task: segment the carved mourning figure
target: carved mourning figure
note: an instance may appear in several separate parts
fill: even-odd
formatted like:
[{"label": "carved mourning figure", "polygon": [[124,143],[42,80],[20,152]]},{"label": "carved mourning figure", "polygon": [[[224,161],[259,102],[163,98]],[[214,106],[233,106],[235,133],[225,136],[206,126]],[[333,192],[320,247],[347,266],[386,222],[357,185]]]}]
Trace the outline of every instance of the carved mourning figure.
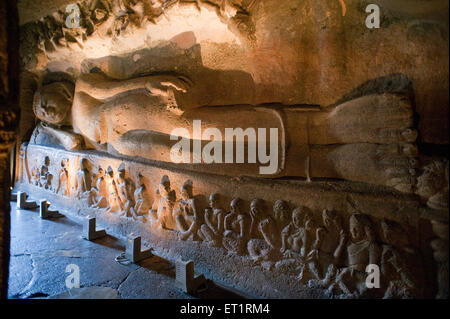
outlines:
[{"label": "carved mourning figure", "polygon": [[121,214],[127,217],[132,217],[131,209],[134,205],[132,186],[132,184],[130,180],[126,178],[125,173],[125,164],[121,163],[118,168],[117,187],[120,202]]},{"label": "carved mourning figure", "polygon": [[[307,249],[306,241],[305,224],[307,220],[309,220],[310,211],[307,207],[303,206],[299,206],[294,209],[292,213],[292,221],[282,230],[281,237],[282,244],[280,250],[286,258],[291,258],[295,257],[299,258],[304,256]],[[308,240],[308,243],[311,243],[311,240]]]},{"label": "carved mourning figure", "polygon": [[203,239],[208,245],[218,247],[222,246],[222,238],[224,230],[224,221],[225,213],[220,204],[220,195],[217,193],[212,193],[209,198],[209,207],[205,209],[204,223],[201,227],[201,233]]},{"label": "carved mourning figure", "polygon": [[113,170],[110,165],[107,169],[106,173],[108,186],[108,212],[115,212],[122,211],[122,204],[120,199],[116,182],[114,178],[114,174]]},{"label": "carved mourning figure", "polygon": [[134,198],[135,204],[130,209],[132,216],[135,220],[139,220],[145,223],[146,219],[145,216],[148,214],[149,206],[147,199],[147,193],[143,175],[139,172],[136,178],[136,188],[134,194]]},{"label": "carved mourning figure", "polygon": [[279,230],[283,230],[291,221],[291,216],[289,204],[286,201],[282,200],[277,200],[274,204],[273,209],[275,220],[277,221]]},{"label": "carved mourning figure", "polygon": [[423,173],[418,179],[417,189],[416,193],[424,199],[429,207],[439,210],[448,210],[449,206],[449,164],[448,160],[440,159],[432,159],[423,169]]},{"label": "carved mourning figure", "polygon": [[32,182],[35,186],[39,186],[40,180],[40,171],[39,167],[32,167],[31,172],[31,180]]},{"label": "carved mourning figure", "polygon": [[331,292],[336,288],[344,293],[344,297],[363,297],[368,291],[366,280],[367,275],[366,268],[369,264],[380,265],[380,247],[376,240],[372,222],[368,216],[361,213],[355,213],[350,217],[349,224],[351,239],[347,246],[347,265],[339,271],[335,278],[335,282],[329,288]]},{"label": "carved mourning figure", "polygon": [[70,186],[69,184],[69,180],[67,167],[68,159],[65,159],[61,160],[61,166],[60,170],[58,174],[59,177],[58,182],[58,186],[56,190],[56,194],[60,192],[60,190],[62,191],[62,195],[66,195],[65,196],[69,195]]},{"label": "carved mourning figure", "polygon": [[102,167],[98,167],[98,171],[97,174],[93,174],[92,185],[89,197],[89,205],[93,208],[107,208],[108,204],[107,200],[108,196],[107,188],[105,179],[105,175],[104,171]]},{"label": "carved mourning figure", "polygon": [[329,285],[331,279],[336,275],[337,268],[341,266],[341,260],[342,254],[345,248],[346,239],[346,235],[342,227],[342,223],[339,215],[333,210],[323,209],[322,216],[323,226],[317,229],[316,240],[310,255],[312,262],[312,266],[320,278],[314,278],[321,280],[314,282],[326,287]]},{"label": "carved mourning figure", "polygon": [[176,229],[176,225],[173,216],[173,211],[176,201],[176,195],[174,190],[171,190],[170,181],[168,176],[164,175],[162,178],[155,195],[155,199],[152,205],[151,211],[152,224],[154,228],[171,229]]},{"label": "carved mourning figure", "polygon": [[381,227],[383,236],[383,240],[386,244],[382,245],[381,262],[381,270],[383,285],[386,289],[383,297],[389,299],[394,298],[420,298],[419,292],[420,278],[420,266],[417,259],[418,253],[410,244],[407,232],[397,223],[389,220],[382,220]]},{"label": "carved mourning figure", "polygon": [[50,161],[50,157],[46,156],[45,155],[44,162],[39,169],[37,175],[38,173],[38,180],[37,178],[38,186],[42,187],[46,189],[50,189],[51,187],[52,179],[52,175],[49,171]]},{"label": "carved mourning figure", "polygon": [[76,193],[77,198],[80,198],[89,192],[91,188],[90,182],[89,173],[87,166],[87,159],[85,158],[81,158],[79,162],[79,168],[76,173],[75,183],[75,187]]},{"label": "carved mourning figure", "polygon": [[[285,176],[336,178],[390,186],[411,193],[416,182],[413,158],[417,157],[417,148],[414,143],[417,137],[413,122],[412,102],[407,97],[397,94],[376,94],[359,97],[328,109],[283,106],[271,107],[230,105],[221,107],[200,105],[185,107],[186,96],[192,84],[185,77],[170,75],[151,75],[119,81],[111,79],[100,73],[82,74],[77,80],[74,89],[62,82],[43,84],[36,94],[34,108],[36,116],[41,119],[48,134],[56,137],[68,149],[79,149],[83,147],[106,150],[111,153],[171,163],[171,149],[177,142],[170,139],[173,130],[178,129],[179,135],[192,141],[190,136],[195,120],[200,120],[205,127],[214,127],[223,132],[229,127],[278,129],[278,138],[273,140],[279,151],[279,168],[267,175],[260,175],[260,164],[232,165],[225,171],[222,166],[203,163],[187,164],[188,168],[220,174],[241,175],[256,175],[264,177]],[[223,143],[232,142],[225,134],[217,141]],[[74,127],[72,131],[62,128],[65,123]],[[202,138],[202,143],[209,143],[210,135]],[[228,121],[230,112],[234,114],[233,123]],[[82,135],[85,146],[78,139]],[[257,137],[257,141],[267,140]]]},{"label": "carved mourning figure", "polygon": [[315,261],[315,255],[313,251],[315,240],[316,242],[317,234],[316,236],[317,229],[312,213],[309,209],[306,209],[303,225],[301,229],[302,246],[300,252],[300,260],[302,261],[297,269],[300,270],[297,278],[300,282],[305,283],[310,279],[316,279],[320,276],[317,269]]},{"label": "carved mourning figure", "polygon": [[249,239],[250,231],[250,219],[244,208],[244,203],[242,199],[238,198],[234,198],[230,204],[230,212],[225,216],[224,223],[224,227],[223,246],[230,252],[235,253],[239,255],[244,255],[247,250],[247,244]]},{"label": "carved mourning figure", "polygon": [[178,202],[178,206],[174,213],[175,218],[177,226],[179,231],[180,239],[185,240],[189,238],[196,241],[201,239],[201,234],[199,237],[200,228],[203,223],[203,217],[198,210],[198,204],[197,200],[193,195],[193,184],[191,180],[187,180],[182,186],[180,190],[181,197]]},{"label": "carved mourning figure", "polygon": [[255,232],[251,233],[252,239],[248,243],[248,252],[255,263],[263,262],[270,262],[269,267],[271,267],[273,262],[280,258],[281,241],[280,230],[277,222],[274,217],[269,214],[264,201],[260,199],[256,199],[251,202],[250,208],[252,221],[252,225],[256,225],[257,231],[260,238],[255,238]]}]

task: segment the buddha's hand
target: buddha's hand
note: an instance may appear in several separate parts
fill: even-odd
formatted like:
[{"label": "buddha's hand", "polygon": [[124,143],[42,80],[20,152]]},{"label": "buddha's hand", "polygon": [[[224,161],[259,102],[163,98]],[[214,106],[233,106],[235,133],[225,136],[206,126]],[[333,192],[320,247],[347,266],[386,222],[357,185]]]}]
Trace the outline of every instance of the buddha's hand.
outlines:
[{"label": "buddha's hand", "polygon": [[171,91],[175,90],[186,94],[192,85],[192,82],[188,78],[181,76],[156,76],[155,78],[151,78],[146,82],[145,87],[150,93],[151,95],[158,96],[162,96],[167,97]]}]

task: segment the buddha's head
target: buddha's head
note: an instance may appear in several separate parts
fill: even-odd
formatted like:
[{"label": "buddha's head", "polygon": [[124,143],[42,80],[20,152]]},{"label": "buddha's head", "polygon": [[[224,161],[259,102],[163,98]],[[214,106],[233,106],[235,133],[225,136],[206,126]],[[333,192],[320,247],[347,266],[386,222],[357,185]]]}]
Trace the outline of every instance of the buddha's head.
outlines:
[{"label": "buddha's head", "polygon": [[43,85],[35,92],[33,102],[33,110],[37,118],[38,118],[44,122],[56,125],[70,124],[70,112],[73,100],[74,90],[74,86],[72,83],[65,81],[55,82]]}]

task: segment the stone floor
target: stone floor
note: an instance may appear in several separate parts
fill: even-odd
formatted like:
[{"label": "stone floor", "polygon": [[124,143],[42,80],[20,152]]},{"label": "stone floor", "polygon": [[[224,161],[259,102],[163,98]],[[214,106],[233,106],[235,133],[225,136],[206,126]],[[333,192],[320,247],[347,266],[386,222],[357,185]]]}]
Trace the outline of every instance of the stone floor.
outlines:
[{"label": "stone floor", "polygon": [[[216,299],[227,298],[245,298],[242,294],[208,280],[208,289],[193,296],[184,293],[175,287],[175,266],[173,261],[168,261],[156,255],[137,264],[123,265],[114,260],[125,250],[124,240],[109,235],[105,237],[91,242],[81,238],[82,225],[67,216],[55,219],[46,220],[40,219],[38,210],[16,210],[16,203],[11,201],[11,251],[8,295],[9,299],[26,298],[131,298],[139,299],[150,298],[184,299],[193,298],[205,299],[212,298]],[[80,289],[67,290],[66,279],[71,273],[66,271],[66,267],[71,264],[78,265],[80,272]]]}]

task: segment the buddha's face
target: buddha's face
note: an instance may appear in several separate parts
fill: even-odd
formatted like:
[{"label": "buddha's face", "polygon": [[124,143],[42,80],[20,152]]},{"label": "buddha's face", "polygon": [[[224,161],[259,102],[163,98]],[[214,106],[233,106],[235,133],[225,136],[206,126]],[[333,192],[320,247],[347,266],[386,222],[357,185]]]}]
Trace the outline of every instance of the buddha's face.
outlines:
[{"label": "buddha's face", "polygon": [[41,90],[35,93],[33,103],[33,110],[37,118],[45,122],[53,124],[65,124],[69,116],[72,103],[72,93],[67,85],[57,82],[43,86]]}]

